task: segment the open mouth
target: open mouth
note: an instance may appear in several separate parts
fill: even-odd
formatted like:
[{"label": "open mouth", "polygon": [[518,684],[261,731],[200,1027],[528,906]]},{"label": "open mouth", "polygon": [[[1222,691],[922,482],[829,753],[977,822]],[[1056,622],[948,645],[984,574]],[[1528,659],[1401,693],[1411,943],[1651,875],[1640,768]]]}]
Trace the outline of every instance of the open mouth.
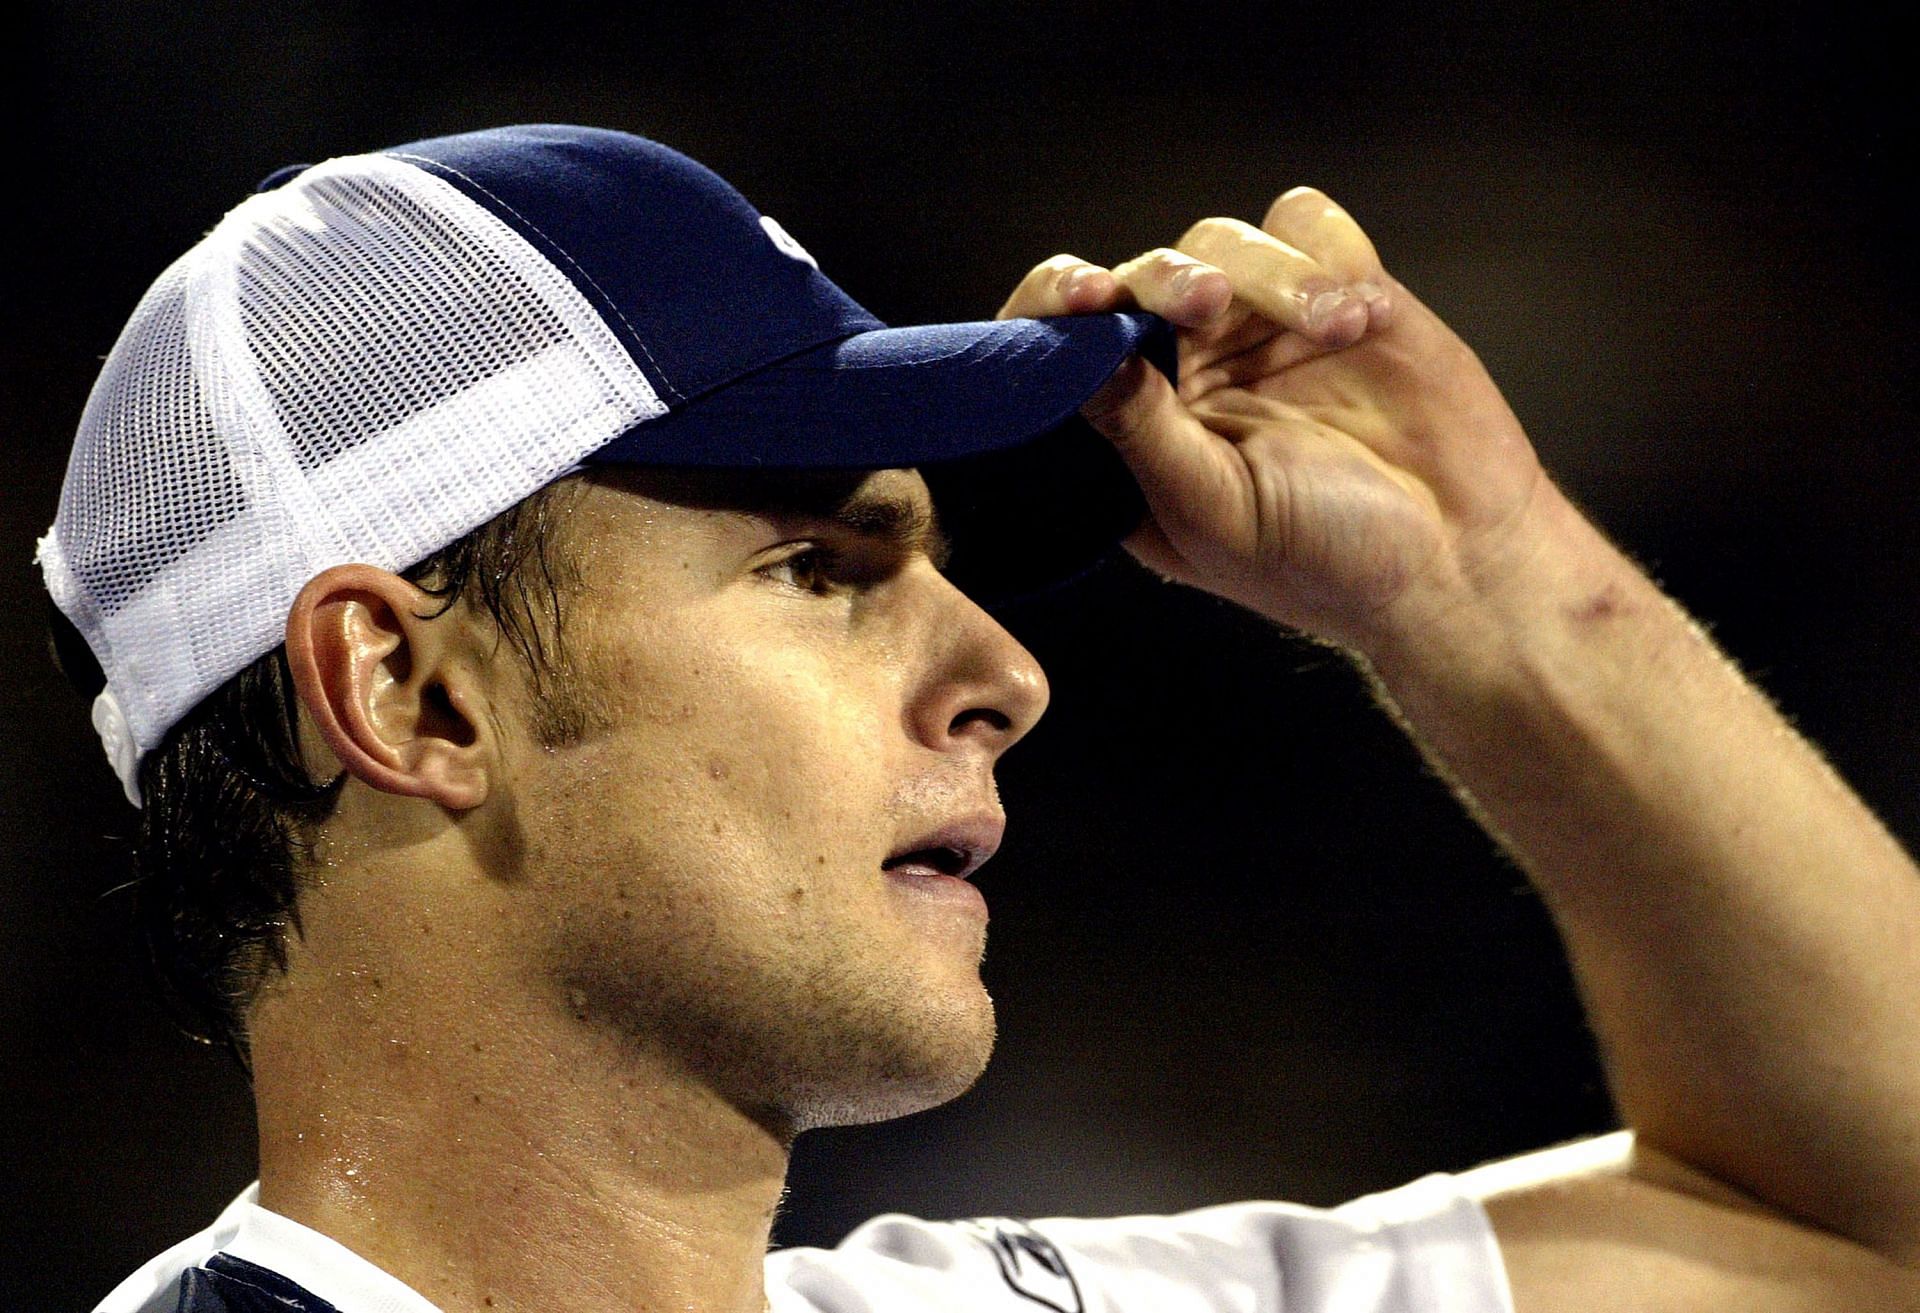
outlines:
[{"label": "open mouth", "polygon": [[970,853],[946,845],[912,850],[887,859],[882,865],[882,870],[910,874],[932,874],[963,878],[971,873],[979,864]]},{"label": "open mouth", "polygon": [[910,840],[883,861],[882,870],[900,875],[933,876],[966,879],[990,858],[999,847],[1004,829],[1004,818],[995,811],[951,822]]}]

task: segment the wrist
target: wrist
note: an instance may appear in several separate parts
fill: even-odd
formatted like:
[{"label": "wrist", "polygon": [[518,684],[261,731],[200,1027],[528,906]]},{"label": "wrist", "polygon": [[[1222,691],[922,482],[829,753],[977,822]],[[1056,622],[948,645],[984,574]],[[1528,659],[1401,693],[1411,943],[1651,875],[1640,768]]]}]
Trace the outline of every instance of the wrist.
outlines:
[{"label": "wrist", "polygon": [[1672,609],[1658,589],[1544,475],[1497,551],[1469,564],[1459,564],[1407,592],[1376,615],[1357,653],[1398,702],[1421,702],[1423,693],[1455,697],[1498,695],[1503,687],[1533,686],[1566,660],[1580,661],[1579,650],[1656,609]]}]

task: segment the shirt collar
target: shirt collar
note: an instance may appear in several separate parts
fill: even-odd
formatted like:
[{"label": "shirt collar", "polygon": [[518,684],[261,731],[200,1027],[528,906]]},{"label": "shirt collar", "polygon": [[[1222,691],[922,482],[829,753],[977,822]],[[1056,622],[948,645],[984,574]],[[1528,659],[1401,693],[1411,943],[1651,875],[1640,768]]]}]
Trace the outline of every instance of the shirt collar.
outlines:
[{"label": "shirt collar", "polygon": [[279,1273],[332,1306],[360,1313],[441,1313],[436,1306],[408,1286],[338,1242],[252,1201],[239,1203],[238,1230],[233,1239],[222,1246],[222,1252]]}]

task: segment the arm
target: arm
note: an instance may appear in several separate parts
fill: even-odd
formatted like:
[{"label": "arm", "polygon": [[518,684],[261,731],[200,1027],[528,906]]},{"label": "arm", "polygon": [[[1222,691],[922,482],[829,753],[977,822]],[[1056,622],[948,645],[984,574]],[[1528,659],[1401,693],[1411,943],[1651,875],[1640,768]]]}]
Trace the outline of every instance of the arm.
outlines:
[{"label": "arm", "polygon": [[[1282,196],[1261,226],[1204,220],[1179,245],[1112,271],[1109,299],[1049,305],[1041,267],[1009,306],[1036,314],[1138,301],[1183,324],[1180,388],[1136,361],[1088,409],[1139,478],[1154,517],[1129,545],[1152,567],[1347,647],[1372,674],[1386,701],[1483,822],[1525,867],[1555,916],[1600,1039],[1616,1100],[1639,1141],[1630,1157],[1517,1184],[1483,1181],[1523,1311],[1578,1291],[1586,1307],[1763,1307],[1753,1273],[1785,1268],[1822,1302],[1777,1307],[1850,1307],[1841,1271],[1873,1283],[1871,1307],[1920,1306],[1920,877],[1870,813],[1677,608],[1576,511],[1540,470],[1523,432],[1469,349],[1381,268],[1363,234],[1318,192]],[[1176,298],[1170,271],[1184,260],[1203,263]],[[1342,304],[1313,298],[1329,286],[1363,289]],[[1210,300],[1196,306],[1193,283],[1218,279]]]},{"label": "arm", "polygon": [[1420,616],[1417,640],[1404,630],[1370,654],[1377,677],[1428,751],[1525,867],[1553,911],[1604,1050],[1614,1099],[1644,1145],[1909,1265],[1920,1266],[1920,934],[1920,881],[1909,859],[1861,803],[1678,609],[1553,492],[1542,497],[1537,549],[1482,598]]}]

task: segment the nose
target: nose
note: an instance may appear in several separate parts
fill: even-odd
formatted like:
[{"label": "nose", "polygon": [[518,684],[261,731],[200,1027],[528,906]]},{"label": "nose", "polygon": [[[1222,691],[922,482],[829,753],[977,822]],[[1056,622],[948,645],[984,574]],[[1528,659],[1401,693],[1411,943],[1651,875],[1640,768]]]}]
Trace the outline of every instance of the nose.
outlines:
[{"label": "nose", "polygon": [[1031,730],[1044,712],[1050,696],[1047,678],[1037,660],[997,621],[951,583],[936,574],[932,576],[936,604],[928,608],[926,641],[933,659],[925,666],[924,684],[909,701],[909,729],[918,740],[939,751],[982,750],[991,762]]}]

